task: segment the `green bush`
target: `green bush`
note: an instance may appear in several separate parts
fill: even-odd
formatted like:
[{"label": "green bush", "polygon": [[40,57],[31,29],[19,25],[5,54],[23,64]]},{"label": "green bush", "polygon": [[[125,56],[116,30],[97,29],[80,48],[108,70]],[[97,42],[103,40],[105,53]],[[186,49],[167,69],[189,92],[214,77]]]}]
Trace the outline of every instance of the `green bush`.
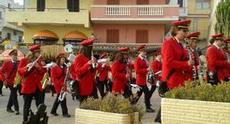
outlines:
[{"label": "green bush", "polygon": [[207,101],[224,102],[230,102],[230,82],[225,82],[224,84],[220,84],[215,86],[213,86],[205,82],[195,81],[185,82],[185,86],[173,89],[166,93],[165,96],[167,98],[184,99],[196,100]]},{"label": "green bush", "polygon": [[131,105],[129,100],[124,98],[123,96],[119,95],[108,94],[107,96],[106,96],[102,99],[97,99],[89,98],[81,103],[80,108],[85,109],[95,110],[107,112],[116,113],[125,114],[129,114],[135,112],[139,112],[139,114],[140,120],[143,116],[143,112],[144,114],[142,107],[138,105]]}]

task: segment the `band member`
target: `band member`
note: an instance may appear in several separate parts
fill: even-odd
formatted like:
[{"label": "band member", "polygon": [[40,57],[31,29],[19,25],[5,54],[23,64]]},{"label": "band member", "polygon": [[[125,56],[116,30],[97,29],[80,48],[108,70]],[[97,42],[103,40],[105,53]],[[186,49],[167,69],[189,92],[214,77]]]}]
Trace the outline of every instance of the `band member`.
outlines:
[{"label": "band member", "polygon": [[[165,89],[172,89],[178,87],[183,86],[185,81],[186,81],[186,76],[187,74],[185,72],[191,69],[194,63],[194,61],[192,60],[188,60],[187,57],[188,56],[185,49],[183,47],[182,43],[187,36],[189,24],[192,22],[189,20],[183,20],[181,21],[176,21],[172,22],[171,35],[171,37],[167,39],[163,42],[163,45],[161,50],[162,60],[162,82],[159,87],[160,89],[163,85],[164,87],[164,91],[163,93],[168,90]],[[161,110],[160,108],[155,119],[156,122],[161,122],[160,116]]]},{"label": "band member", "polygon": [[[108,91],[108,84],[107,86],[108,78],[108,72],[110,71],[110,67],[108,62],[104,63],[102,63],[98,64],[98,68],[96,69],[98,69],[98,73],[97,76],[98,74],[97,81],[98,82],[97,85],[98,89],[102,98],[106,95],[106,92],[104,91],[105,89],[104,90],[105,86],[107,91]],[[108,57],[108,53],[103,53],[100,57],[100,59],[107,59]]]},{"label": "band member", "polygon": [[0,96],[3,96],[2,90],[3,86],[3,80],[2,75],[0,70]]},{"label": "band member", "polygon": [[92,46],[95,39],[88,39],[81,42],[82,47],[76,57],[75,62],[74,60],[75,73],[75,77],[77,77],[79,81],[80,97],[80,102],[82,102],[89,97],[92,97],[97,98],[97,92],[95,79],[96,71],[96,60],[93,56],[93,51],[92,53],[93,46]]},{"label": "band member", "polygon": [[171,36],[171,38],[165,40],[162,47],[162,51],[161,51],[163,63],[162,64],[162,80],[167,82],[167,85],[169,89],[175,88],[180,86],[184,85],[184,82],[186,79],[185,75],[187,70],[191,69],[194,62],[193,60],[186,60],[187,56],[183,47],[182,43],[187,36],[188,30],[188,25],[189,25],[191,21],[189,20],[184,20],[182,21],[176,21],[172,23]]},{"label": "band member", "polygon": [[207,67],[208,75],[207,73],[208,79],[208,83],[211,83],[213,85],[217,85],[215,84],[222,83],[224,81],[228,81],[229,75],[229,70],[230,64],[227,60],[227,58],[225,54],[224,53],[223,49],[221,47],[223,46],[224,42],[223,38],[223,34],[216,34],[211,36],[214,42],[212,46],[210,46],[207,50],[206,56],[207,60]]},{"label": "band member", "polygon": [[11,108],[13,105],[15,109],[15,114],[18,115],[19,113],[19,108],[17,94],[17,87],[14,86],[14,82],[16,75],[18,67],[17,54],[17,49],[13,49],[9,54],[10,57],[11,55],[11,60],[9,61],[5,61],[2,66],[1,70],[2,76],[4,83],[8,88],[9,86],[10,91],[10,95],[9,100],[7,106],[7,112],[11,112],[10,113],[14,112]]},{"label": "band member", "polygon": [[68,111],[66,103],[66,97],[61,101],[60,102],[59,97],[61,90],[65,89],[65,90],[67,89],[65,83],[65,79],[67,75],[67,68],[65,64],[66,58],[64,53],[61,53],[57,56],[56,61],[57,65],[51,68],[51,78],[53,85],[54,83],[55,90],[57,94],[57,95],[52,108],[51,110],[51,114],[55,115],[53,116],[58,116],[58,114],[56,112],[57,109],[59,104],[61,104],[62,111],[63,117],[70,117],[70,114],[69,116]]},{"label": "band member", "polygon": [[120,94],[124,95],[125,98],[128,98],[129,96],[127,92],[129,92],[128,89],[129,89],[128,86],[128,80],[130,77],[129,73],[128,72],[127,60],[125,59],[125,55],[129,49],[130,48],[124,47],[126,48],[119,48],[118,51],[120,51],[116,54],[115,59],[111,67],[112,79],[113,84],[112,85],[112,93],[115,94]]},{"label": "band member", "polygon": [[162,64],[161,51],[160,53],[161,49],[157,49],[154,53],[155,58],[152,63],[151,66],[151,68],[154,74],[157,81],[161,81],[161,73],[160,73],[162,70]]},{"label": "band member", "polygon": [[21,92],[23,95],[24,102],[23,111],[23,123],[27,123],[28,122],[28,118],[30,107],[31,109],[31,103],[34,96],[37,108],[40,104],[44,103],[44,99],[42,85],[41,81],[43,77],[46,72],[46,69],[42,67],[46,64],[42,62],[42,59],[40,53],[40,45],[34,45],[29,48],[29,49],[31,53],[26,57],[21,60],[18,68],[18,72],[20,75],[22,79],[21,86]]},{"label": "band member", "polygon": [[199,41],[198,37],[199,39],[200,32],[192,32],[194,33],[190,33],[187,37],[188,41],[187,39],[188,44],[187,42],[188,46],[187,45],[188,54],[189,58],[193,60],[195,62],[193,66],[188,72],[188,80],[198,80],[199,78],[198,71],[199,73],[198,67],[199,69],[199,57],[197,49],[197,42]]},{"label": "band member", "polygon": [[228,61],[230,61],[230,49],[229,48],[230,38],[226,38],[224,39],[225,43],[225,46],[224,44],[223,50],[224,50],[227,57]]},{"label": "band member", "polygon": [[150,89],[148,88],[146,80],[148,79],[146,79],[148,72],[149,70],[150,72],[150,65],[148,63],[145,49],[145,45],[143,45],[138,48],[139,54],[136,58],[134,62],[134,67],[136,74],[136,84],[140,87],[141,87],[139,92],[138,93],[139,99],[142,94],[144,91],[144,95],[146,110],[146,112],[154,112],[154,111],[151,107],[150,101],[152,94],[150,93]]}]

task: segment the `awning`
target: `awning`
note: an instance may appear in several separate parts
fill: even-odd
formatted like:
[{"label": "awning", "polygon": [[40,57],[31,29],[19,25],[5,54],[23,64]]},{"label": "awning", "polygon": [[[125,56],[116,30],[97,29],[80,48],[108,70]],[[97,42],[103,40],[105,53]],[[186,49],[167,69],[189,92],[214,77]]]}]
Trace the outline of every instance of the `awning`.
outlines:
[{"label": "awning", "polygon": [[47,30],[43,30],[39,32],[34,35],[33,38],[35,40],[49,40],[58,41],[59,38],[58,37],[54,32]]},{"label": "awning", "polygon": [[67,33],[63,38],[63,40],[74,40],[72,41],[77,40],[82,40],[87,39],[87,36],[86,35],[82,33],[77,31],[72,31],[74,32]]}]

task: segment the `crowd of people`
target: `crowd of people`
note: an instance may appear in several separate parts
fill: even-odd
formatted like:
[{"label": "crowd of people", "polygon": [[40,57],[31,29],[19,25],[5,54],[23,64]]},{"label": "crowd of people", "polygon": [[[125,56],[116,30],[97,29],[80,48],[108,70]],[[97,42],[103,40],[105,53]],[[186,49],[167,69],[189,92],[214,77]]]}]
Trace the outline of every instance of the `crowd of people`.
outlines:
[{"label": "crowd of people", "polygon": [[[76,54],[74,60],[70,60],[68,56],[75,54],[73,53],[59,53],[56,57],[55,63],[53,63],[48,66],[41,54],[40,45],[33,45],[29,47],[30,51],[26,57],[19,61],[17,59],[17,49],[13,49],[8,55],[13,59],[4,61],[0,70],[0,93],[2,96],[2,90],[3,84],[10,89],[10,93],[9,100],[5,110],[11,113],[15,112],[16,115],[20,114],[17,93],[18,89],[24,100],[23,111],[23,124],[28,123],[28,119],[29,111],[31,107],[31,103],[34,97],[37,107],[45,101],[45,91],[47,79],[45,82],[44,77],[48,78],[54,87],[56,95],[56,98],[54,102],[50,113],[55,116],[58,116],[57,109],[59,104],[61,104],[62,112],[63,117],[70,117],[68,110],[68,106],[66,103],[66,92],[72,92],[73,90],[73,96],[80,100],[80,104],[89,97],[98,98],[102,98],[109,92],[116,95],[123,95],[124,97],[129,99],[131,104],[136,104],[143,93],[146,112],[156,112],[151,106],[151,98],[153,93],[157,87],[167,89],[163,92],[159,92],[162,97],[165,92],[184,85],[185,81],[190,80],[196,80],[200,79],[205,80],[212,85],[216,85],[225,81],[228,81],[230,76],[230,64],[228,61],[228,55],[230,52],[226,46],[227,42],[230,41],[230,37],[225,39],[223,34],[217,34],[210,36],[212,37],[206,53],[207,65],[207,70],[202,70],[200,59],[199,60],[200,53],[197,49],[197,44],[199,41],[200,32],[193,32],[189,33],[189,28],[190,20],[184,20],[172,22],[171,35],[165,39],[162,46],[156,50],[151,55],[154,59],[150,62],[147,56],[146,45],[139,46],[137,49],[138,54],[133,61],[130,57],[127,51],[131,50],[127,47],[118,48],[113,61],[110,61],[110,54],[105,52],[98,55],[97,56],[93,54],[93,44],[96,39],[86,39],[80,43],[81,47],[79,51]],[[160,109],[155,121],[160,122]],[[20,83],[14,83],[17,78],[20,78]],[[11,109],[14,105],[14,110]]]}]

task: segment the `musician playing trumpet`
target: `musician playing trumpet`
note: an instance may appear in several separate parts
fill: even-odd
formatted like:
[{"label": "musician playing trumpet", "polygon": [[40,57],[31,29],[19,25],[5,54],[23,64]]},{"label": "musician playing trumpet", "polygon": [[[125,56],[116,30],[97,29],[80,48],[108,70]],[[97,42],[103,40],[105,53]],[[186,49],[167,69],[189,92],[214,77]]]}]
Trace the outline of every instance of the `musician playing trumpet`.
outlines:
[{"label": "musician playing trumpet", "polygon": [[190,68],[187,74],[188,74],[188,80],[198,80],[199,78],[198,70],[199,68],[199,63],[200,63],[199,59],[199,55],[197,49],[197,43],[199,40],[199,38],[200,32],[193,32],[189,34],[188,33],[187,40],[187,45],[188,43],[187,49],[189,54],[187,54],[191,57],[188,57],[194,61],[194,66],[193,64],[192,68]]},{"label": "musician playing trumpet", "polygon": [[60,94],[62,90],[67,90],[67,86],[65,84],[65,78],[67,75],[67,68],[65,64],[66,58],[64,53],[59,53],[57,57],[56,58],[56,66],[52,67],[51,70],[51,80],[54,85],[55,90],[57,94],[57,95],[52,108],[51,110],[51,114],[55,116],[59,116],[58,115],[56,112],[57,109],[59,104],[61,104],[62,111],[63,117],[70,117],[70,115],[68,113],[68,109],[66,103],[66,96],[61,102],[59,99]]},{"label": "musician playing trumpet", "polygon": [[43,67],[45,64],[43,60],[42,59],[40,52],[40,45],[34,45],[29,48],[29,49],[31,53],[26,57],[21,60],[18,67],[18,72],[22,79],[21,86],[22,84],[21,91],[24,100],[23,113],[23,123],[27,123],[28,119],[29,112],[31,105],[31,103],[34,96],[36,103],[36,105],[37,107],[44,102],[43,92],[42,85],[41,81],[43,77],[47,70],[44,68]]}]

